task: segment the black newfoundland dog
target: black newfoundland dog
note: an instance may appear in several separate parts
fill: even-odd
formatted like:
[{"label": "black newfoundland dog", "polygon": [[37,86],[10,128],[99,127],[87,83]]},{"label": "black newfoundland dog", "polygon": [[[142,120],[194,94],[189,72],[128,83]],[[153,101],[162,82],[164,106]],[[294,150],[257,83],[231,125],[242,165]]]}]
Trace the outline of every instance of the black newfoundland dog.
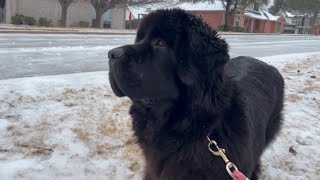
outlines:
[{"label": "black newfoundland dog", "polygon": [[130,98],[133,104],[130,111],[133,121],[133,128],[139,144],[143,151],[146,161],[145,180],[196,180],[231,179],[226,170],[226,165],[221,157],[212,155],[208,149],[208,141],[207,136],[216,141],[221,148],[225,149],[225,153],[229,160],[235,164],[241,172],[251,179],[257,179],[260,156],[274,138],[281,127],[284,89],[284,81],[277,69],[261,61],[248,57],[229,58],[227,43],[217,35],[218,34],[199,18],[182,10],[176,9],[172,10],[158,10],[145,17],[140,24],[134,44],[120,47],[109,51],[110,81],[114,93],[120,97],[126,96]]}]

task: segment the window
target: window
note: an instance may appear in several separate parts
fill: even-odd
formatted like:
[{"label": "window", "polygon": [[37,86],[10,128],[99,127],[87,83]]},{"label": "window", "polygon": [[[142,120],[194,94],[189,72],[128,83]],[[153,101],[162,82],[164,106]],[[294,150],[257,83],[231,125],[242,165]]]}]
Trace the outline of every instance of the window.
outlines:
[{"label": "window", "polygon": [[236,26],[240,26],[240,22],[241,18],[240,12],[238,11],[235,16],[235,24]]}]

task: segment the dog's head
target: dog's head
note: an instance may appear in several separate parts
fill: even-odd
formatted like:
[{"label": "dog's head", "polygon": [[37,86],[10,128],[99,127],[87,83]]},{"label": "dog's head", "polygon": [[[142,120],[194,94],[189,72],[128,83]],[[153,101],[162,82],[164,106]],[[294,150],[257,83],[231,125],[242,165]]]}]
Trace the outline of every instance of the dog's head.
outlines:
[{"label": "dog's head", "polygon": [[[154,103],[165,100],[175,100],[182,98],[182,94],[188,91],[205,91],[213,87],[222,80],[223,66],[229,59],[227,43],[218,37],[217,32],[212,29],[199,18],[182,10],[175,9],[173,10],[158,10],[146,16],[142,21],[138,29],[136,39],[134,44],[120,47],[110,50],[108,54],[109,59],[110,73],[109,75],[111,86],[115,94],[120,97],[127,96],[133,100],[139,100],[145,103]],[[199,94],[199,92],[195,92],[194,94]]]}]

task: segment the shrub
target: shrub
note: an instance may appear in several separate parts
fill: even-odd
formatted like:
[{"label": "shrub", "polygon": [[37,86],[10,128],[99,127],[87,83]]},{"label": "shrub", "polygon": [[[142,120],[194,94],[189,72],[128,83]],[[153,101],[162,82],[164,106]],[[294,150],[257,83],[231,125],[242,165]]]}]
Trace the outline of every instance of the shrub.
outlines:
[{"label": "shrub", "polygon": [[246,28],[241,26],[232,26],[228,25],[226,30],[224,30],[224,25],[220,25],[218,29],[221,31],[225,31],[240,32],[245,32],[246,30]]},{"label": "shrub", "polygon": [[235,26],[235,32],[245,32],[245,27],[237,26]]},{"label": "shrub", "polygon": [[78,21],[80,22],[77,22],[70,24],[70,27],[89,27],[90,23],[88,22],[82,21]]},{"label": "shrub", "polygon": [[26,15],[23,19],[26,24],[31,26],[36,25],[37,21],[36,22],[35,18],[27,16]]},{"label": "shrub", "polygon": [[226,30],[224,29],[224,25],[220,25],[218,28],[219,31],[229,31],[230,29],[230,25],[229,27],[228,25]]},{"label": "shrub", "polygon": [[81,21],[79,23],[79,27],[89,27],[90,23],[89,22]]},{"label": "shrub", "polygon": [[39,26],[50,27],[52,26],[52,20],[50,19],[46,19],[48,18],[41,17],[40,19],[39,17],[38,24]]},{"label": "shrub", "polygon": [[23,24],[23,16],[21,15],[14,15],[16,16],[12,16],[11,19],[11,23],[16,25],[20,25]]}]

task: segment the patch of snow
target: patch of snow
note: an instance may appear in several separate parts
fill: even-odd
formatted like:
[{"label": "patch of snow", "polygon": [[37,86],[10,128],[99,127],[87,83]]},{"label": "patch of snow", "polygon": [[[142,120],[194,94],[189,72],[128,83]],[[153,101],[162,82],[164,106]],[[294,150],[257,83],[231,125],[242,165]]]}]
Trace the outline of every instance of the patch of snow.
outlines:
[{"label": "patch of snow", "polygon": [[287,11],[286,10],[286,14],[288,18],[292,18],[296,16],[291,13]]},{"label": "patch of snow", "polygon": [[217,0],[213,2],[207,1],[202,1],[194,3],[186,2],[174,3],[162,3],[150,4],[142,6],[130,6],[128,7],[129,11],[133,14],[134,18],[139,18],[139,15],[144,15],[149,14],[149,13],[158,9],[166,9],[179,8],[188,11],[225,11],[225,6],[223,2],[224,1]]},{"label": "patch of snow", "polygon": [[189,2],[181,3],[178,4],[174,7],[179,8],[188,11],[225,11],[225,6],[222,1],[218,0],[217,0],[213,2],[206,1],[202,1],[195,3],[187,3]]},{"label": "patch of snow", "polygon": [[318,151],[320,139],[320,126],[319,122],[320,114],[320,83],[319,79],[320,69],[320,54],[292,54],[287,56],[275,56],[268,58],[261,58],[265,61],[274,65],[279,68],[285,79],[286,87],[286,92],[284,118],[284,124],[280,135],[277,139],[265,153],[262,159],[263,167],[262,179],[313,179],[316,177],[320,177],[320,152]]},{"label": "patch of snow", "polygon": [[[116,98],[113,94],[109,84],[107,71],[76,74],[0,80],[0,177],[5,180],[14,179],[53,179],[57,178],[68,179],[126,179],[135,180],[141,179],[144,165],[143,156],[134,139],[131,127],[131,119],[127,112],[131,102],[126,98]],[[319,79],[320,69],[320,53],[304,53],[257,58],[278,68],[285,79],[286,86],[284,120],[283,128],[277,139],[264,154],[261,160],[262,164],[261,179],[313,179],[320,176],[320,153],[319,149],[320,135],[320,126],[319,122],[320,112],[320,83]]]},{"label": "patch of snow", "polygon": [[8,120],[4,119],[0,119],[0,133],[5,131],[7,127],[12,123],[8,122]]},{"label": "patch of snow", "polygon": [[149,9],[149,7],[133,6],[129,6],[128,8],[129,10],[132,14],[135,19],[141,18],[138,16],[140,15],[144,15],[148,14],[152,11],[156,9],[152,9],[151,6]]},{"label": "patch of snow", "polygon": [[275,16],[268,12],[269,11],[263,10],[262,10],[266,17],[271,21],[278,21],[278,20],[280,16]]},{"label": "patch of snow", "polygon": [[[61,52],[80,51],[88,51],[97,50],[104,51],[109,50],[116,47],[117,46],[92,46],[94,47],[86,46],[62,46],[58,47],[39,47],[33,48],[29,47],[23,48],[18,48],[20,49],[14,48],[0,49],[0,54],[9,53],[13,53],[22,52],[26,53],[33,52]],[[56,54],[54,55],[58,55],[60,54]]]},{"label": "patch of snow", "polygon": [[268,20],[268,18],[264,15],[262,11],[256,12],[246,11],[244,15],[255,19],[266,20]]},{"label": "patch of snow", "polygon": [[18,173],[27,169],[33,169],[34,166],[36,166],[36,162],[34,160],[26,159],[19,159],[21,160],[17,160],[9,162],[4,163],[0,163],[0,175],[1,179],[9,180],[11,179],[15,179],[20,176],[21,173]]}]

